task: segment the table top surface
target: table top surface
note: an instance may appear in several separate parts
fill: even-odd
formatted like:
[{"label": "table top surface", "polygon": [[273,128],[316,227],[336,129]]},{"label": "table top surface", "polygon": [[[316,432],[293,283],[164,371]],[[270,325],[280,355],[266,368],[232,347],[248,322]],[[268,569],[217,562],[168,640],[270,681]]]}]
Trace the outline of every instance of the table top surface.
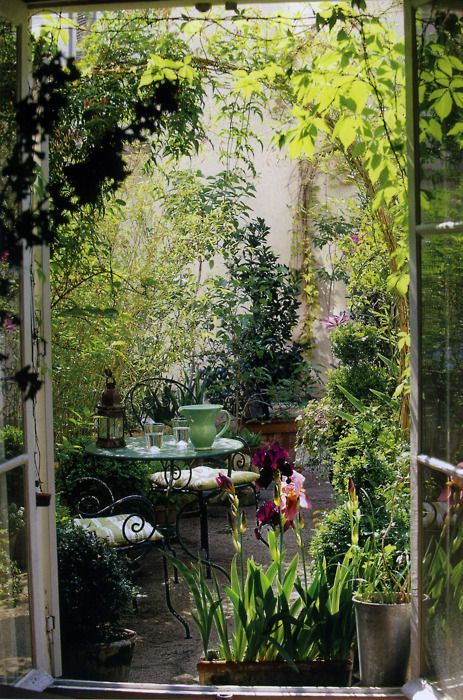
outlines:
[{"label": "table top surface", "polygon": [[206,450],[197,450],[189,443],[186,448],[179,448],[175,445],[168,444],[156,451],[147,448],[145,442],[145,437],[137,437],[127,438],[125,447],[116,449],[98,448],[95,442],[88,443],[85,448],[85,452],[95,457],[109,458],[125,460],[145,460],[160,461],[191,460],[199,458],[212,458],[235,453],[243,450],[243,444],[241,441],[227,438],[219,438],[213,443],[212,447]]}]

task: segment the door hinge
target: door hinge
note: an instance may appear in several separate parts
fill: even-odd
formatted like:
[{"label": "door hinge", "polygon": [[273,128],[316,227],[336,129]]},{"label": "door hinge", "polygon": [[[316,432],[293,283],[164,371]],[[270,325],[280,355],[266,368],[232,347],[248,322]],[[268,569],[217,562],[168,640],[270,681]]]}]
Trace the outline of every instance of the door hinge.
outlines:
[{"label": "door hinge", "polygon": [[46,631],[49,632],[55,629],[55,616],[47,616],[46,619]]}]

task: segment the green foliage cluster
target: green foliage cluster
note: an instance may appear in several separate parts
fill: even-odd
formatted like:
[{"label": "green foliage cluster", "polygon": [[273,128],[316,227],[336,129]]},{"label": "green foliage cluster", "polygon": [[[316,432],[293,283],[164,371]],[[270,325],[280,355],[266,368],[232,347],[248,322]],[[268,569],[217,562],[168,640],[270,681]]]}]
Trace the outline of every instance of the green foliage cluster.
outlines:
[{"label": "green foliage cluster", "polygon": [[130,610],[133,603],[134,591],[125,559],[106,542],[92,533],[68,523],[58,529],[58,568],[61,620],[61,630],[64,642],[87,643],[115,640],[121,632],[120,623],[122,615]]},{"label": "green foliage cluster", "polygon": [[149,488],[149,477],[153,470],[153,465],[145,462],[134,462],[128,470],[127,464],[120,460],[110,459],[98,460],[96,465],[84,451],[84,446],[89,440],[88,435],[71,440],[66,439],[57,447],[55,456],[57,465],[56,476],[57,489],[64,498],[72,491],[72,486],[75,481],[84,477],[95,477],[100,479],[108,485],[112,492],[115,500],[133,494],[147,495]]},{"label": "green foliage cluster", "polygon": [[[104,217],[97,222],[96,233],[99,240],[94,242],[79,266],[58,256],[53,259],[53,291],[55,358],[55,376],[60,390],[57,394],[57,434],[70,433],[73,409],[81,413],[91,410],[97,403],[102,386],[103,369],[108,366],[114,367],[122,393],[142,376],[169,375],[172,367],[187,366],[203,355],[202,349],[213,330],[215,301],[212,289],[212,279],[206,275],[217,251],[235,230],[240,217],[247,209],[246,199],[252,195],[252,187],[237,173],[221,173],[208,178],[198,171],[172,170],[165,173],[142,175],[143,153],[133,157],[135,171],[120,194],[125,199],[107,206]],[[82,383],[78,378],[84,374],[89,381]]]},{"label": "green foliage cluster", "polygon": [[377,361],[381,346],[380,332],[377,327],[356,322],[351,322],[333,329],[330,335],[330,343],[334,356],[343,364],[351,367],[357,364],[373,363]]},{"label": "green foliage cluster", "polygon": [[380,331],[377,327],[357,321],[351,321],[340,326],[331,332],[330,337],[331,346],[334,356],[340,361],[340,366],[328,373],[327,393],[334,405],[341,406],[345,401],[344,389],[363,402],[369,403],[376,399],[375,391],[389,395],[395,387],[389,366],[385,366],[382,360],[382,352],[389,351],[381,339]]},{"label": "green foliage cluster", "polygon": [[363,515],[360,521],[359,532],[360,541],[363,545],[369,537],[383,538],[386,544],[398,554],[409,552],[409,525],[410,521],[409,500],[409,449],[397,420],[397,410],[391,413],[378,406],[364,406],[353,398],[357,413],[344,414],[348,424],[342,435],[331,448],[332,464],[332,482],[339,505],[322,518],[311,544],[311,554],[316,557],[324,556],[331,565],[341,560],[350,541],[350,526],[346,502],[349,478],[355,485]]},{"label": "green foliage cluster", "polygon": [[5,459],[9,459],[22,453],[24,449],[24,438],[22,429],[12,425],[4,425],[0,430],[0,443],[3,444],[4,454]]}]

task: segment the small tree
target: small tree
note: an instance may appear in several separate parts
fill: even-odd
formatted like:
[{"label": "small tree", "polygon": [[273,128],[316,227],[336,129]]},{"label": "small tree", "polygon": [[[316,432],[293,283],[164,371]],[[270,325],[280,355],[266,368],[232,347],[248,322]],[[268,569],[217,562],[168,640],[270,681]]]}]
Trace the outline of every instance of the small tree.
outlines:
[{"label": "small tree", "polygon": [[[292,339],[298,319],[298,310],[300,305],[298,280],[290,269],[281,263],[268,242],[269,228],[260,217],[238,231],[226,261],[227,276],[216,279],[217,302],[215,306],[218,324],[205,369],[210,397],[222,401],[237,416],[245,418],[268,416],[269,404],[284,393],[296,402],[302,379],[308,379],[308,368],[303,359],[301,349]],[[290,391],[284,391],[291,379]],[[304,389],[304,399],[307,399],[307,385]]]}]

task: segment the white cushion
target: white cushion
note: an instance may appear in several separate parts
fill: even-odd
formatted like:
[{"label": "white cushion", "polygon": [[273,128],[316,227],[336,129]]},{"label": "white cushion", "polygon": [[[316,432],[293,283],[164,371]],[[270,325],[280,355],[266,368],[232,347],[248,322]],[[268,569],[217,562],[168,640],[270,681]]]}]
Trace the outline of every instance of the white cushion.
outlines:
[{"label": "white cushion", "polygon": [[[205,466],[199,466],[189,470],[182,470],[173,483],[173,488],[181,488],[185,487],[192,490],[208,490],[218,488],[216,480],[217,476],[222,475],[227,475],[226,470],[219,469]],[[241,485],[247,483],[251,483],[257,480],[259,474],[249,471],[232,471],[229,477],[234,485]],[[168,484],[164,472],[160,471],[151,475],[150,479],[154,485],[166,489]]]},{"label": "white cushion", "polygon": [[87,530],[96,533],[97,536],[108,541],[110,545],[117,546],[146,541],[155,542],[163,539],[163,535],[157,530],[153,530],[153,526],[149,523],[145,521],[142,527],[143,518],[135,514],[121,514],[107,517],[83,518],[78,518],[74,519],[74,524]]}]

